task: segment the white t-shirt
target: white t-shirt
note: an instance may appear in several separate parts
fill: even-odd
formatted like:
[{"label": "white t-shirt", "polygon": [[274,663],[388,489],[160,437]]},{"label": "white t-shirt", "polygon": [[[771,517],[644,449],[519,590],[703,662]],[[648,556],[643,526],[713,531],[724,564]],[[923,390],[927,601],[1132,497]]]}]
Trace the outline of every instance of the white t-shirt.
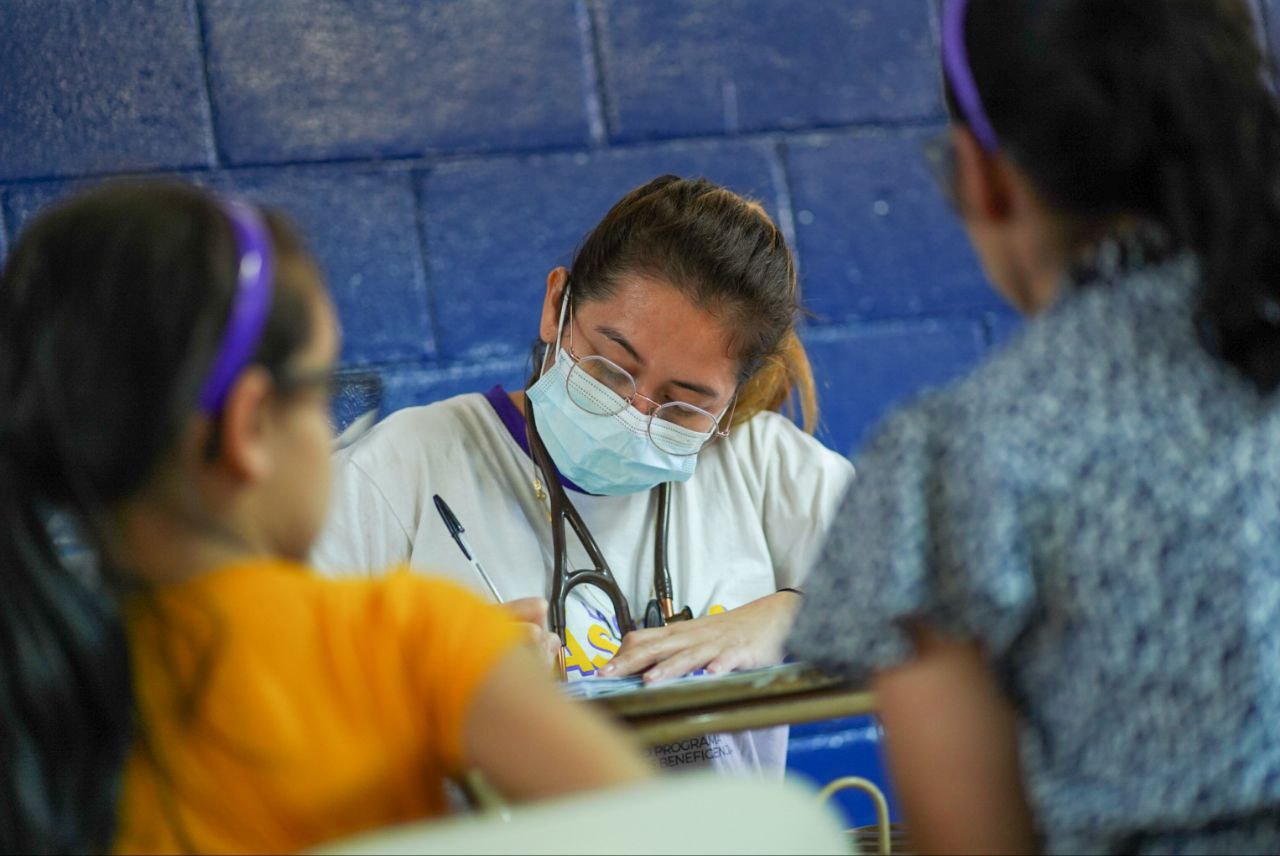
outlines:
[{"label": "white t-shirt", "polygon": [[[324,573],[376,572],[402,564],[452,577],[487,597],[489,592],[449,535],[432,501],[438,493],[457,514],[467,540],[505,600],[550,595],[553,560],[548,501],[535,491],[536,468],[511,430],[523,435],[523,416],[500,394],[471,394],[396,412],[336,458],[334,496],[330,518],[313,552],[312,563]],[[704,451],[690,481],[672,486],[667,550],[676,608],[689,605],[696,617],[734,608],[787,587],[799,586],[852,476],[852,465],[778,414],[762,412]],[[639,626],[652,593],[657,492],[598,497],[570,490],[568,494],[603,553]],[[730,769],[783,770],[788,729],[775,729],[715,736],[654,748],[659,767],[713,766]],[[606,596],[582,585],[572,591],[567,608],[566,664],[572,680],[593,677],[619,648],[619,633]],[[566,526],[570,568],[593,567],[570,528]],[[510,429],[494,406],[502,407]]]}]

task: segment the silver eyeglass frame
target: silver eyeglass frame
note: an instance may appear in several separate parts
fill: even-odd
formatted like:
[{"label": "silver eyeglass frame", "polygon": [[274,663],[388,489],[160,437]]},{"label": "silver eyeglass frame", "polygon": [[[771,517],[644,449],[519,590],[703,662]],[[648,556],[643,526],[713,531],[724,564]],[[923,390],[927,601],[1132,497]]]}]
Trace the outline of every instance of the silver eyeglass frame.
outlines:
[{"label": "silver eyeglass frame", "polygon": [[[633,375],[608,358],[600,355],[578,356],[573,349],[573,329],[572,310],[566,298],[565,311],[567,315],[564,326],[568,326],[568,342],[564,349],[574,364],[565,375],[566,395],[584,413],[602,416],[614,416],[633,406],[636,399],[641,399],[653,406],[646,413],[646,435],[655,448],[664,453],[679,457],[691,457],[699,454],[714,441],[729,437],[730,427],[720,428],[721,421],[728,415],[727,423],[731,424],[737,401],[736,389],[730,402],[718,416],[705,409],[689,403],[676,401],[660,403],[638,392],[638,385]],[[571,385],[573,372],[580,369],[595,382],[604,384],[581,365],[587,361],[598,361],[631,382],[632,392],[629,397],[610,389],[622,402],[622,406],[611,413],[598,413],[583,406],[575,397]],[[687,410],[707,417],[713,426],[706,435],[701,446],[696,451],[685,453],[669,451],[654,438],[652,427],[655,418],[659,412],[666,408]],[[674,427],[684,428],[677,423],[663,419]],[[563,341],[562,331],[558,340]]]}]

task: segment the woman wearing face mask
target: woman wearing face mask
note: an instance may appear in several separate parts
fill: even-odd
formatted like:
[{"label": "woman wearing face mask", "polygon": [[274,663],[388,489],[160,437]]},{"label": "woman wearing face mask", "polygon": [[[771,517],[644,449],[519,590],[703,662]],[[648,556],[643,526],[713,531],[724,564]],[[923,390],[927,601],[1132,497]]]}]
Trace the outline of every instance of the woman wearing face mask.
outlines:
[{"label": "woman wearing face mask", "polygon": [[[486,590],[447,531],[431,500],[438,493],[452,508],[504,600],[550,598],[555,562],[550,478],[558,479],[606,561],[638,626],[656,597],[655,552],[665,546],[674,613],[687,606],[693,619],[623,634],[616,606],[599,588],[575,587],[565,603],[563,664],[569,678],[642,673],[651,681],[704,668],[712,672],[776,663],[809,559],[852,473],[851,465],[774,411],[796,395],[809,427],[816,418],[812,377],[794,326],[798,309],[794,263],[783,236],[761,207],[709,182],[663,176],[625,195],[586,238],[569,269],[557,268],[547,278],[534,376],[526,393],[498,388],[396,413],[340,457],[335,509],[313,559],[333,572],[405,560],[417,568],[449,570],[479,591]],[[661,764],[782,766],[785,730],[660,749]],[[571,529],[566,536],[567,569],[592,568],[593,561]],[[668,495],[664,546],[656,537],[664,492]],[[539,466],[539,445],[550,460]]]},{"label": "woman wearing face mask", "polygon": [[994,284],[1033,319],[1007,347],[970,377],[897,413],[870,443],[814,577],[790,647],[797,655],[873,681],[880,699],[892,774],[920,852],[1276,852],[1280,847],[1280,747],[1275,719],[1280,687],[1280,118],[1249,10],[1242,0],[952,0],[944,5],[943,60],[952,115],[950,188],[974,246]]}]

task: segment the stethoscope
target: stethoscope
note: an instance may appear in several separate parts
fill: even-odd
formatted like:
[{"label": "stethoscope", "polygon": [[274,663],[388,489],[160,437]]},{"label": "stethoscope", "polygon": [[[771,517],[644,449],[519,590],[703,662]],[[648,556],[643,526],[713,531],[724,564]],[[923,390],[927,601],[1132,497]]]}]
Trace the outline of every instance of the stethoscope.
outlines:
[{"label": "stethoscope", "polygon": [[[525,412],[529,444],[534,462],[540,472],[549,500],[552,532],[553,570],[548,612],[550,630],[559,636],[562,650],[567,643],[566,606],[570,591],[581,585],[592,585],[604,592],[613,606],[620,634],[624,636],[637,629],[627,601],[598,545],[559,480],[556,469],[538,433],[534,411],[526,399]],[[667,541],[670,520],[671,484],[664,483],[654,488],[657,495],[653,581],[655,595],[645,607],[644,628],[660,627],[674,622],[692,619],[692,610],[687,606],[676,612],[668,562]],[[590,569],[568,569],[566,523],[575,533],[594,567]]]}]

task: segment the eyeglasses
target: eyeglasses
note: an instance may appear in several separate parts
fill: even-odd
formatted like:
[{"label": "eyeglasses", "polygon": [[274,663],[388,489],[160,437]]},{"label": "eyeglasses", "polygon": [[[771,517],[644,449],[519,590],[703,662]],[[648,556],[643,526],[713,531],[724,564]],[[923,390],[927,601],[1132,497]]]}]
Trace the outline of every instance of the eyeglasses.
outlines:
[{"label": "eyeglasses", "polygon": [[927,139],[921,144],[926,165],[941,195],[954,212],[959,213],[960,208],[956,190],[956,166],[955,151],[949,131],[944,131]]},{"label": "eyeglasses", "polygon": [[692,404],[677,401],[661,403],[639,393],[634,376],[610,360],[600,355],[577,356],[572,348],[573,326],[570,317],[567,352],[573,364],[566,377],[566,389],[570,400],[582,410],[593,415],[614,416],[622,413],[639,398],[652,405],[646,416],[646,433],[655,447],[666,453],[678,456],[694,456],[715,439],[729,436],[729,430],[718,430],[720,417]]},{"label": "eyeglasses", "polygon": [[378,420],[383,402],[383,382],[377,373],[365,371],[350,371],[328,368],[318,371],[287,374],[276,381],[276,388],[286,394],[308,388],[322,388],[329,399],[330,423],[334,434],[333,451],[344,449],[359,440]]}]

